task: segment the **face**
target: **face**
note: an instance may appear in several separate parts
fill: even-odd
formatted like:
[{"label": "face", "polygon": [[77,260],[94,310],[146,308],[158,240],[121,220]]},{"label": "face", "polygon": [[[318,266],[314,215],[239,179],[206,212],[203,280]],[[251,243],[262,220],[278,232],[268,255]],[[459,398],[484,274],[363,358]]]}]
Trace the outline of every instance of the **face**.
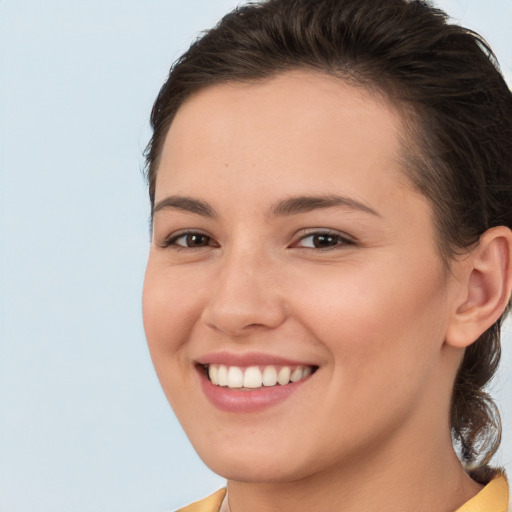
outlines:
[{"label": "face", "polygon": [[436,250],[431,208],[426,200],[410,186],[401,167],[400,118],[382,98],[320,74],[296,72],[249,84],[224,84],[205,89],[181,107],[167,135],[157,175],[153,235],[143,295],[144,324],[154,365],[168,400],[200,456],[212,469],[225,477],[245,481],[288,481],[319,473],[392,447],[396,451],[438,436],[440,425],[447,436],[450,389],[456,369],[445,358],[444,339],[454,294],[452,278],[445,270]]}]

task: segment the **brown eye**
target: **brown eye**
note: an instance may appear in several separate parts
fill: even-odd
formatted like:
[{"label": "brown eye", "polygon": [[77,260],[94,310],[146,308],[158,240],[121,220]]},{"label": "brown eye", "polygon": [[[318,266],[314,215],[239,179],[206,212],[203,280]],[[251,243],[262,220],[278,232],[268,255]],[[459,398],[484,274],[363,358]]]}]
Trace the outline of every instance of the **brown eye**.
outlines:
[{"label": "brown eye", "polygon": [[187,233],[182,233],[178,235],[170,237],[166,240],[164,244],[166,247],[187,248],[199,248],[211,246],[217,246],[211,237],[203,233],[197,232],[191,232]]},{"label": "brown eye", "polygon": [[199,234],[189,234],[182,237],[180,237],[184,239],[184,245],[188,247],[201,247],[209,245],[210,239],[207,235]]},{"label": "brown eye", "polygon": [[295,245],[295,247],[313,249],[330,249],[354,244],[354,242],[341,234],[333,232],[314,232],[316,233],[311,233],[301,238]]},{"label": "brown eye", "polygon": [[323,248],[332,247],[336,245],[340,242],[340,237],[335,235],[325,234],[320,234],[318,235],[314,235],[310,238],[312,238],[312,243],[315,248]]}]

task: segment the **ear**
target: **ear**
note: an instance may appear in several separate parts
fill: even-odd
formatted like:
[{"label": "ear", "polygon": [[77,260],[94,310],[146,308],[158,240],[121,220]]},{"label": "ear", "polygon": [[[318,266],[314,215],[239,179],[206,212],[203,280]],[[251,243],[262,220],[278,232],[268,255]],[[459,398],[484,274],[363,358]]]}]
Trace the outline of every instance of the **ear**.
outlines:
[{"label": "ear", "polygon": [[446,335],[446,343],[457,348],[464,348],[472,344],[484,332],[495,323],[504,311],[510,298],[512,287],[512,231],[503,225],[487,230],[481,237],[479,243],[464,260],[454,263],[459,266],[462,276],[458,276],[462,287],[458,302],[454,303],[454,312],[450,320]]}]

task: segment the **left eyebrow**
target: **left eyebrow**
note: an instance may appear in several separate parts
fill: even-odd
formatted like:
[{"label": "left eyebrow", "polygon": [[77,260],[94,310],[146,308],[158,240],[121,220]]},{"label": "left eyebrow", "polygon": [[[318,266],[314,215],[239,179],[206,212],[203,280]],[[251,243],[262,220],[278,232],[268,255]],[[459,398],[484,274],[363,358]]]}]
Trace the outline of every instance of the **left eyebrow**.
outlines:
[{"label": "left eyebrow", "polygon": [[171,209],[180,210],[206,217],[211,217],[213,218],[218,216],[213,207],[204,201],[190,197],[182,196],[168,196],[154,205],[152,212],[152,216],[158,211],[166,209]]},{"label": "left eyebrow", "polygon": [[352,198],[336,195],[305,196],[299,196],[291,197],[279,202],[270,209],[270,216],[285,216],[294,215],[320,209],[336,207],[346,207],[350,209],[358,210],[378,217],[382,217],[379,213],[367,205]]}]

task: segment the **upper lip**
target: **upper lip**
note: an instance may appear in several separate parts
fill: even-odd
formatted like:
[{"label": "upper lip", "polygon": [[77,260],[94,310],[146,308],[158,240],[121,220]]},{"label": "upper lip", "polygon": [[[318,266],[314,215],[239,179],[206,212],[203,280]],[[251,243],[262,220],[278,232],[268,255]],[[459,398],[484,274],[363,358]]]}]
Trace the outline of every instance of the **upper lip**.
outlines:
[{"label": "upper lip", "polygon": [[258,366],[269,366],[273,365],[286,366],[317,366],[307,362],[289,359],[281,356],[264,353],[255,352],[239,353],[235,353],[222,351],[201,355],[196,361],[200,365],[217,364],[222,364],[228,366],[237,366],[241,367]]}]

